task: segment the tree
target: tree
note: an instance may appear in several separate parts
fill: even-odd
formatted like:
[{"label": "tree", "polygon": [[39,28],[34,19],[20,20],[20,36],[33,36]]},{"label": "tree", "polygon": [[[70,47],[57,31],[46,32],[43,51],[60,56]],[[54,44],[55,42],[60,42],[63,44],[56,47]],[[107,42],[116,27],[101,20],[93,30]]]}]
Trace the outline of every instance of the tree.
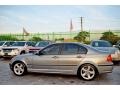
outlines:
[{"label": "tree", "polygon": [[43,40],[39,37],[32,37],[32,38],[28,40],[32,41],[39,41]]},{"label": "tree", "polygon": [[110,31],[106,31],[108,32],[101,33],[103,34],[101,38],[99,39],[104,40],[106,40],[112,43],[112,44],[116,44],[117,41],[120,40],[120,37],[119,37],[112,32]]},{"label": "tree", "polygon": [[91,36],[90,35],[90,33],[85,31],[80,31],[82,32],[79,32],[77,36],[74,37],[74,39],[80,42],[85,42],[87,37]]}]

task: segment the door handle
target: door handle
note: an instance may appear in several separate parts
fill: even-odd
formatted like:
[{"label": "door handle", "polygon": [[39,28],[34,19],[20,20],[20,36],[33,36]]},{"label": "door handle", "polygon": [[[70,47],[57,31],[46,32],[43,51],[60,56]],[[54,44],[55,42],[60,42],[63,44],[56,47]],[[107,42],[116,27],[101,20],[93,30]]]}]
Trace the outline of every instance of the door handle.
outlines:
[{"label": "door handle", "polygon": [[58,56],[54,56],[51,58],[58,58]]}]

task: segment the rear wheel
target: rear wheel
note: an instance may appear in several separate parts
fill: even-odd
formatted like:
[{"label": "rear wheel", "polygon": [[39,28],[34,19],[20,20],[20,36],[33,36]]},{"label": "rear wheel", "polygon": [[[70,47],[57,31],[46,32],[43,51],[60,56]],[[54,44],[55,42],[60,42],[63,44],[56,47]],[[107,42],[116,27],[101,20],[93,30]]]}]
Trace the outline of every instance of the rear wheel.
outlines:
[{"label": "rear wheel", "polygon": [[27,71],[27,69],[24,63],[20,62],[16,62],[13,66],[13,71],[15,75],[20,76],[24,75]]},{"label": "rear wheel", "polygon": [[83,79],[86,80],[90,80],[94,79],[97,74],[97,70],[96,69],[93,65],[89,64],[85,64],[81,66],[78,70],[78,77]]}]

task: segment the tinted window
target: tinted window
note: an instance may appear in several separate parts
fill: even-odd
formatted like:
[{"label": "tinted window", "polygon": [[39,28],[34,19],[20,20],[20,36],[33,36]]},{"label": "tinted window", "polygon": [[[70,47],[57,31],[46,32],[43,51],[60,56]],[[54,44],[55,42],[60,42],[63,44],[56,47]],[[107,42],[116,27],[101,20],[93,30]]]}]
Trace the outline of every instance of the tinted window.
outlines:
[{"label": "tinted window", "polygon": [[92,43],[93,48],[94,47],[112,47],[112,45],[108,42],[96,42],[98,41]]},{"label": "tinted window", "polygon": [[36,44],[37,47],[44,47],[50,44],[48,43],[50,42],[46,42],[42,41]]},{"label": "tinted window", "polygon": [[87,53],[87,49],[85,47],[79,46],[79,52],[77,53],[82,54],[86,54]]},{"label": "tinted window", "polygon": [[59,51],[59,45],[53,45],[49,46],[43,50],[41,51],[43,55],[58,55]]},{"label": "tinted window", "polygon": [[26,44],[29,46],[35,46],[35,43],[33,42],[27,42]]},{"label": "tinted window", "polygon": [[1,41],[0,43],[0,47],[1,46],[5,43]]},{"label": "tinted window", "polygon": [[4,45],[10,46],[10,42],[6,42]]},{"label": "tinted window", "polygon": [[71,55],[79,53],[78,52],[78,45],[72,44],[65,44],[63,48],[62,53],[64,55]]},{"label": "tinted window", "polygon": [[9,46],[13,44],[15,42],[9,42],[9,41],[4,44],[5,45]]},{"label": "tinted window", "polygon": [[11,46],[25,46],[25,43],[27,42],[16,42]]}]

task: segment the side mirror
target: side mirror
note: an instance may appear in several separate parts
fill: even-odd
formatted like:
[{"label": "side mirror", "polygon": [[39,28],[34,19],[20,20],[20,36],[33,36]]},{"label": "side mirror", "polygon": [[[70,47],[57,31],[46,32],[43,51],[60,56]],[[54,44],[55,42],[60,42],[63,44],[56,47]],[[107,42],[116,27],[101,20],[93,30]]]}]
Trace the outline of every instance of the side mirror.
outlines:
[{"label": "side mirror", "polygon": [[34,54],[36,55],[44,55],[43,52],[39,51]]},{"label": "side mirror", "polygon": [[40,51],[39,50],[39,55],[44,55],[44,53]]}]

